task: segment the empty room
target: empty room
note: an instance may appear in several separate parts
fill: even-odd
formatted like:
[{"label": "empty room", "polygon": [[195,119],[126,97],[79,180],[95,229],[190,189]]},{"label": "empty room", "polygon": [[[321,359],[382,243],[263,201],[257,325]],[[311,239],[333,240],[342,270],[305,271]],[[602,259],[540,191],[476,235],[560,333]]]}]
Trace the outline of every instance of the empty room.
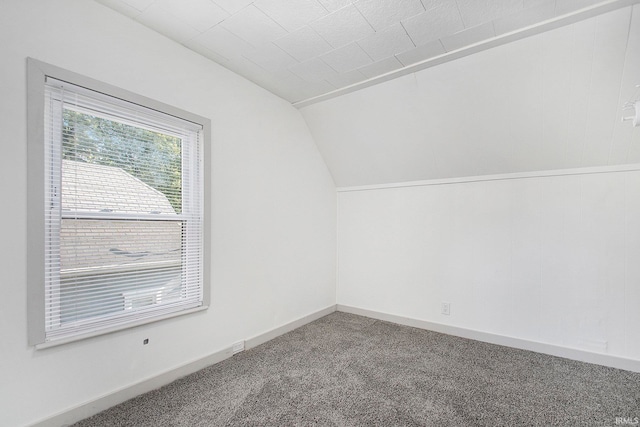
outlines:
[{"label": "empty room", "polygon": [[2,130],[0,244],[0,427],[115,426],[510,426],[514,425],[611,426],[640,424],[640,0],[0,0],[0,126]]}]

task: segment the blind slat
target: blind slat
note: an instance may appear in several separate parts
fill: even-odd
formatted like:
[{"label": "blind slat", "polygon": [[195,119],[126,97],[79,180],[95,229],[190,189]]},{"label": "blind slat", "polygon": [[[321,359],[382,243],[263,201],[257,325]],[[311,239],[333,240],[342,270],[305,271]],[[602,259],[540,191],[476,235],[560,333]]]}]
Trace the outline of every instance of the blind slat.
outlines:
[{"label": "blind slat", "polygon": [[201,126],[166,114],[53,79],[48,79],[45,85],[45,326],[47,342],[67,338],[201,306],[203,299],[202,235],[203,227],[201,152]]}]

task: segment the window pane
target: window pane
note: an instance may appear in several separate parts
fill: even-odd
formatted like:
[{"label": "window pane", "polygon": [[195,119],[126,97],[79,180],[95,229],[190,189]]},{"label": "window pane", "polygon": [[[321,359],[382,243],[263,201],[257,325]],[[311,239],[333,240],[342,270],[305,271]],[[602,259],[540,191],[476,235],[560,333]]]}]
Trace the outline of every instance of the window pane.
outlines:
[{"label": "window pane", "polygon": [[182,235],[183,223],[178,221],[81,220],[63,219],[61,224],[60,243],[60,323],[138,309],[153,305],[175,301],[184,297],[181,278],[182,268]]},{"label": "window pane", "polygon": [[[29,209],[44,217],[44,225],[33,219],[29,242],[35,237],[45,246],[32,244],[36,264],[29,278],[31,318],[29,343],[45,346],[118,330],[206,308],[209,298],[204,276],[208,271],[203,255],[208,248],[205,234],[203,178],[208,166],[203,155],[207,149],[204,140],[208,138],[209,120],[131,93],[91,80],[84,81],[94,89],[72,83],[76,76],[55,68],[54,74],[61,73],[63,80],[42,72],[48,65],[30,61],[29,75],[44,82],[44,123],[39,123],[42,105],[29,109],[30,125],[37,130],[38,138],[29,138],[30,156],[39,175],[44,167],[43,187],[33,185],[35,193],[44,192],[44,199],[36,203],[29,199]],[[44,135],[44,153],[39,153],[43,142],[38,135]]]},{"label": "window pane", "polygon": [[82,210],[112,212],[174,214],[182,211],[182,158],[180,138],[113,120],[65,108],[63,112],[62,148],[63,174],[62,209],[67,211]]}]

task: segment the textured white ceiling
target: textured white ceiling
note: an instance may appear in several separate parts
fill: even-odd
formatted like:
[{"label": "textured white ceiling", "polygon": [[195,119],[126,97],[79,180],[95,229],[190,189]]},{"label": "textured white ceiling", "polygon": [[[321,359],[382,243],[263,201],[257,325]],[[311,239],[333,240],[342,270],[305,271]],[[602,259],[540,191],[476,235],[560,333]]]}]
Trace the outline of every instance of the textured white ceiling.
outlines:
[{"label": "textured white ceiling", "polygon": [[616,0],[323,0],[95,0],[157,31],[256,83],[291,102],[299,102],[337,90],[449,52],[600,3],[610,3]]},{"label": "textured white ceiling", "polygon": [[638,95],[640,80],[640,3],[490,49],[367,88],[300,108],[338,187],[363,186],[447,178],[640,163],[640,128],[622,120],[624,104]]}]

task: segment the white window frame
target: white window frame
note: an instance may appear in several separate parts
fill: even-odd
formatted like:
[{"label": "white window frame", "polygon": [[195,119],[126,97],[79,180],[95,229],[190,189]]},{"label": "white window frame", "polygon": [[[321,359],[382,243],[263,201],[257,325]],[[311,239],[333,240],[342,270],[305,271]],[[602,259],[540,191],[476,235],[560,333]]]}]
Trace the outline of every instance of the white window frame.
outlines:
[{"label": "white window frame", "polygon": [[[210,148],[211,123],[209,119],[81,75],[28,57],[27,62],[28,80],[27,91],[28,113],[27,148],[28,152],[27,201],[28,206],[27,217],[28,230],[27,235],[28,259],[27,285],[28,307],[29,344],[38,348],[44,348],[137,326],[199,311],[206,310],[210,304],[210,193],[208,185],[211,181]],[[47,77],[62,81],[170,115],[202,126],[202,167],[204,190],[201,195],[203,210],[202,237],[202,305],[191,309],[168,313],[141,320],[134,320],[124,324],[53,340],[47,340],[45,326],[46,301],[45,288],[45,240],[47,232],[45,222],[45,174],[47,158],[45,138],[45,82]]]}]

